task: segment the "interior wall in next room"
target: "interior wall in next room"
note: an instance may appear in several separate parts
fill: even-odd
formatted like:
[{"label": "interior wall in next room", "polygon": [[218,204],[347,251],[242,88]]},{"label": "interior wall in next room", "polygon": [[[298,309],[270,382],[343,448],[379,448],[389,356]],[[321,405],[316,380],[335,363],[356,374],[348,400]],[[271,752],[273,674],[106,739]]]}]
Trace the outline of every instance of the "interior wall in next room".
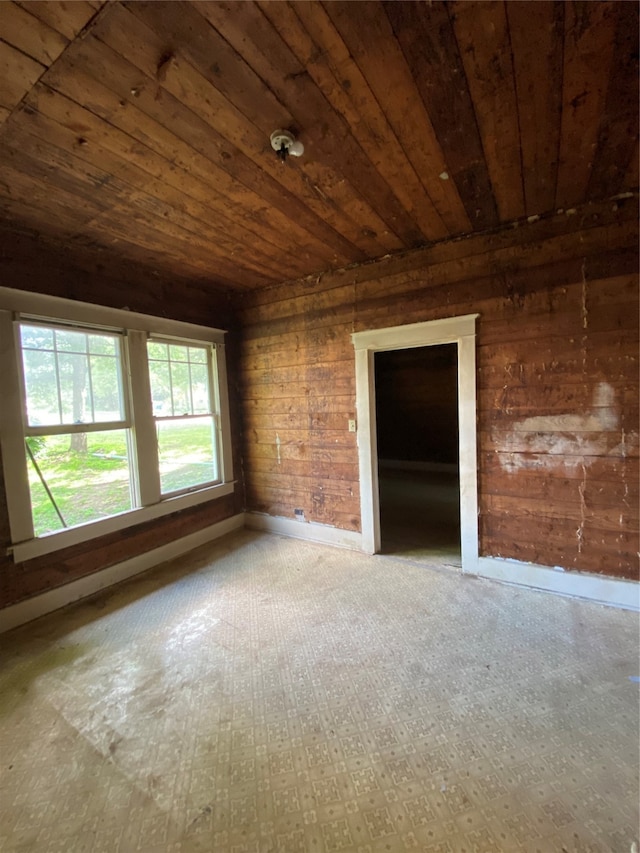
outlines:
[{"label": "interior wall in next room", "polygon": [[421,462],[458,466],[457,371],[457,347],[449,344],[375,353],[376,420],[378,460]]},{"label": "interior wall in next room", "polygon": [[491,233],[441,243],[400,256],[248,294],[239,306],[242,329],[240,384],[244,424],[243,455],[248,509],[293,519],[298,508],[307,520],[355,531],[361,530],[357,435],[348,428],[355,415],[355,365],[352,332],[478,313],[476,338],[479,490],[479,544],[483,555],[630,578],[638,575],[638,244],[637,199],[586,206]]},{"label": "interior wall in next room", "polygon": [[5,485],[0,472],[0,607],[5,607],[142,554],[235,515],[243,510],[242,469],[237,436],[241,433],[234,377],[237,372],[237,335],[234,329],[234,318],[227,295],[207,288],[205,283],[164,276],[151,268],[120,263],[115,255],[110,258],[87,251],[75,254],[26,233],[11,234],[0,229],[0,257],[3,267],[5,286],[154,315],[230,330],[226,338],[226,347],[235,476],[238,482],[234,494],[65,549],[21,563],[15,563],[7,552],[10,542]]}]

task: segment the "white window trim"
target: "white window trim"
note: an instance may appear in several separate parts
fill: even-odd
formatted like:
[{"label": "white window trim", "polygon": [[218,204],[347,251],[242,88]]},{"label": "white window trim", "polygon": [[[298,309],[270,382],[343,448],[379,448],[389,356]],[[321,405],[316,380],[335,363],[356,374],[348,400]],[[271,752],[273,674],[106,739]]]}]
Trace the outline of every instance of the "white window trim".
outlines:
[{"label": "white window trim", "polygon": [[[230,420],[224,338],[226,331],[204,326],[40,294],[0,287],[0,439],[12,544],[9,549],[16,563],[65,548],[231,494],[234,490]],[[24,451],[22,397],[20,382],[18,327],[15,321],[18,315],[24,320],[33,317],[126,332],[129,350],[141,356],[140,348],[144,348],[144,358],[134,357],[129,365],[135,430],[133,443],[138,466],[146,466],[147,472],[157,469],[148,452],[151,437],[155,441],[155,422],[150,406],[136,406],[136,400],[150,399],[148,371],[141,368],[146,362],[146,341],[149,334],[215,345],[216,352],[222,453],[219,483],[185,493],[160,497],[160,478],[145,476],[146,492],[137,496],[141,506],[116,515],[32,539],[30,490]]]},{"label": "white window trim", "polygon": [[460,486],[461,550],[463,572],[476,573],[478,561],[478,509],[477,486],[476,407],[475,323],[478,313],[456,317],[361,332],[352,334],[356,363],[356,407],[357,411],[361,504],[362,546],[367,553],[377,553],[381,546],[376,418],[374,352],[453,343],[457,344],[458,368],[459,466]]}]

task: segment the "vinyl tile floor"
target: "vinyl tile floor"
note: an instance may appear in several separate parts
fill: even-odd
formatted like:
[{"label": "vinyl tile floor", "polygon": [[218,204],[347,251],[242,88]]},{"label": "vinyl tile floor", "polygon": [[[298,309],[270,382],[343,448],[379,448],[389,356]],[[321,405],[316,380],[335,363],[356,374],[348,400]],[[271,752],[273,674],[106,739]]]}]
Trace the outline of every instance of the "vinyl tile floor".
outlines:
[{"label": "vinyl tile floor", "polygon": [[508,851],[551,853],[629,853],[638,836],[638,631],[637,614],[496,584],[386,556],[371,556],[243,530],[111,590],[2,636],[0,699],[0,850],[57,853],[188,853],[208,850],[217,853],[403,853],[492,853]]}]

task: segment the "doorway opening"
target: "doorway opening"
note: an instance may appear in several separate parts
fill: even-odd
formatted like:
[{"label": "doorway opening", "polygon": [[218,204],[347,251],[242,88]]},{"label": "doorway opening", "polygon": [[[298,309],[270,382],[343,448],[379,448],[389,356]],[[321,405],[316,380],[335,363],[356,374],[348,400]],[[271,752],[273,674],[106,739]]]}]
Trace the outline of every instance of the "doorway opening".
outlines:
[{"label": "doorway opening", "polygon": [[422,347],[376,352],[374,362],[381,552],[415,560],[435,562],[461,567],[458,409],[457,344],[451,343]]},{"label": "doorway opening", "polygon": [[353,333],[352,338],[355,350],[356,378],[356,400],[361,507],[362,550],[371,554],[381,552],[380,504],[376,405],[375,360],[378,353],[454,343],[457,356],[457,396],[460,541],[462,572],[476,574],[478,567],[478,510],[477,479],[475,326],[477,313],[451,318]]}]

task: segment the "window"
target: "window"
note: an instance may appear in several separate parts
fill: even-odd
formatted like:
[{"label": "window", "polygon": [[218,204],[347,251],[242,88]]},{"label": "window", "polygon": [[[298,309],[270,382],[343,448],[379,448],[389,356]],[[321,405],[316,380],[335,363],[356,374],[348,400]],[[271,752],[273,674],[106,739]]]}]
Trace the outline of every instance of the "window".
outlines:
[{"label": "window", "polygon": [[130,426],[122,367],[122,335],[63,327],[43,323],[19,322],[26,423],[24,427],[33,525],[35,537],[129,510],[134,506],[132,482],[136,470],[131,466]]},{"label": "window", "polygon": [[0,288],[0,392],[5,403],[0,413],[2,452],[14,557],[24,559],[227,494],[233,491],[223,331]]},{"label": "window", "polygon": [[205,347],[152,340],[147,345],[152,398],[158,446],[161,492],[165,494],[216,481],[218,477],[215,402],[212,396],[213,352]]}]

